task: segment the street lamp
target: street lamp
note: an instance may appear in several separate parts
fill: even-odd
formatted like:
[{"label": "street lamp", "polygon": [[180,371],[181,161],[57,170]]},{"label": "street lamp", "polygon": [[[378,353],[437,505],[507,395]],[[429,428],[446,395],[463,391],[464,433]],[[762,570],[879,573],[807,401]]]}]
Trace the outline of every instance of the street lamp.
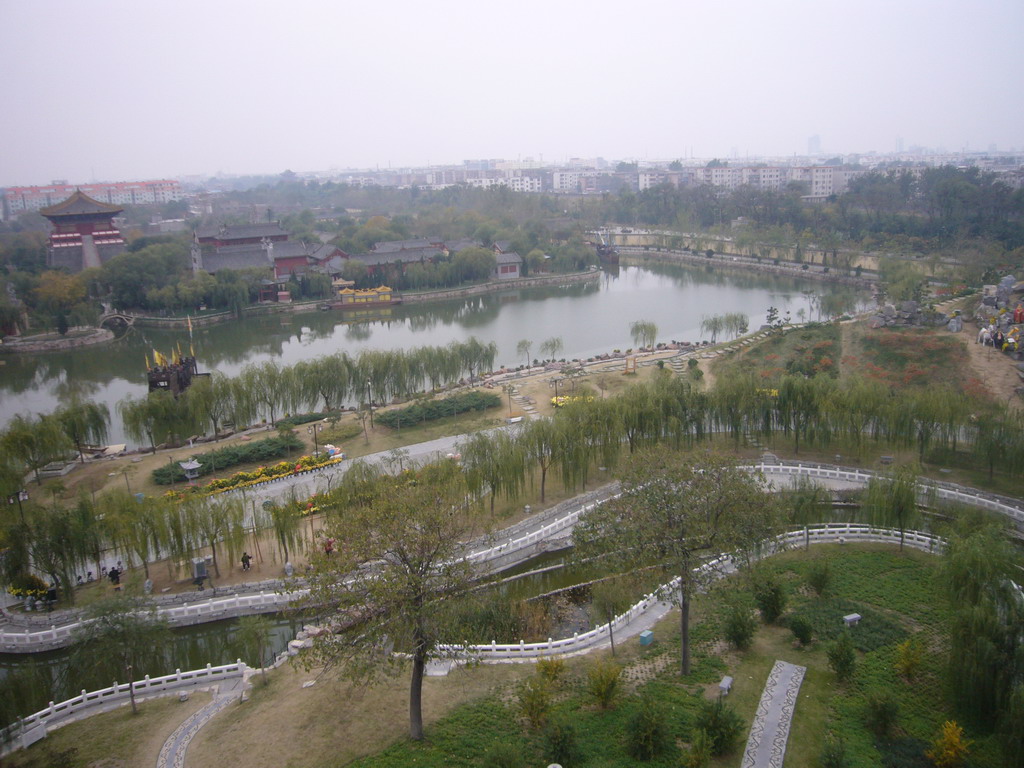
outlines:
[{"label": "street lamp", "polygon": [[368,379],[366,382],[366,399],[367,409],[369,413],[370,427],[373,430],[373,408],[370,396],[371,385],[371,381]]},{"label": "street lamp", "polygon": [[8,503],[11,504],[17,502],[21,519],[23,525],[25,525],[25,519],[22,505],[22,501],[26,501],[29,497],[27,492],[23,489],[16,493],[8,496]]},{"label": "street lamp", "polygon": [[314,442],[314,458],[318,457],[318,449],[317,434],[325,428],[325,420],[321,422],[316,422],[307,427],[307,433],[313,436]]}]

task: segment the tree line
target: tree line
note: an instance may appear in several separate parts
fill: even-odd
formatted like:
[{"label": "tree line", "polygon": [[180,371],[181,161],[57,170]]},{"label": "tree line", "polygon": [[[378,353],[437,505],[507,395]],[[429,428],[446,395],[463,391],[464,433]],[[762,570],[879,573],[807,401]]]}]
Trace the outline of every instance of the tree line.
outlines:
[{"label": "tree line", "polygon": [[568,490],[585,489],[596,467],[613,468],[623,455],[660,444],[691,447],[723,435],[737,447],[754,440],[770,444],[781,436],[792,444],[794,451],[848,446],[856,450],[872,445],[916,450],[921,461],[932,451],[959,452],[989,471],[1017,475],[1024,469],[1024,417],[1002,405],[973,400],[960,389],[938,387],[921,390],[898,390],[864,378],[842,382],[826,377],[785,376],[771,382],[740,376],[725,378],[708,392],[666,372],[652,381],[638,384],[613,398],[568,403],[552,420],[530,420],[515,433],[478,433],[467,438],[460,447],[470,488],[481,496],[487,492],[515,500],[529,484],[539,480],[540,496],[544,498],[547,478],[555,471]]}]

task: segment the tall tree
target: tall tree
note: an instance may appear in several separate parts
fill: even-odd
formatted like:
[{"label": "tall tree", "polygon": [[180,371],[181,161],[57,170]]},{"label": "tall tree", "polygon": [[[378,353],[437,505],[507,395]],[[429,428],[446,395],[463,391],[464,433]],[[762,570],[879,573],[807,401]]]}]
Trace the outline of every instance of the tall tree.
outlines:
[{"label": "tall tree", "polygon": [[102,443],[106,441],[109,422],[109,410],[106,405],[73,397],[69,403],[57,410],[56,417],[68,439],[74,444],[83,465],[84,457],[82,449],[85,443]]},{"label": "tall tree", "polygon": [[[337,614],[336,631],[318,636],[307,658],[309,664],[335,666],[344,677],[368,684],[401,671],[408,661],[412,666],[409,705],[409,726],[412,739],[423,739],[421,695],[427,659],[447,653],[442,644],[460,641],[452,619],[455,607],[471,588],[475,577],[473,566],[462,558],[464,542],[474,533],[474,517],[463,506],[466,491],[461,472],[454,462],[446,461],[398,476],[362,472],[359,481],[344,480],[348,500],[343,510],[328,512],[325,531],[342,545],[330,556],[318,555],[309,583],[311,604],[332,607]],[[393,653],[392,646],[401,647],[406,653]]]},{"label": "tall tree", "polygon": [[635,346],[645,348],[653,345],[657,335],[657,325],[650,321],[638,320],[632,322],[630,326],[630,332]]},{"label": "tall tree", "polygon": [[517,356],[520,356],[524,358],[526,367],[529,368],[531,364],[531,359],[530,354],[532,347],[532,341],[528,339],[522,339],[517,344]]},{"label": "tall tree", "polygon": [[623,479],[621,496],[591,511],[574,530],[575,552],[582,558],[604,556],[611,567],[624,572],[655,564],[679,579],[675,597],[680,607],[681,647],[681,671],[684,676],[690,673],[689,617],[692,594],[711,575],[705,564],[720,553],[749,544],[747,530],[754,530],[757,536],[774,527],[779,518],[777,498],[766,490],[760,477],[737,468],[735,461],[711,454],[692,456],[659,448],[635,453]]},{"label": "tall tree", "polygon": [[984,725],[995,724],[1004,738],[1005,765],[1020,765],[1024,750],[1024,636],[1024,600],[1021,593],[1021,571],[1024,565],[1019,552],[1002,531],[988,527],[964,532],[951,538],[944,555],[940,572],[940,583],[946,594],[951,613],[949,671],[955,701],[965,717]]},{"label": "tall tree", "polygon": [[36,418],[27,418],[18,414],[9,423],[7,428],[0,436],[0,446],[7,455],[20,462],[29,470],[33,472],[37,483],[41,485],[40,469],[61,455],[70,447],[70,443],[59,422],[53,415],[41,415]]},{"label": "tall tree", "polygon": [[119,679],[130,684],[130,697],[133,714],[138,712],[132,683],[139,677],[160,672],[165,661],[163,653],[171,635],[166,623],[157,617],[156,605],[125,596],[95,603],[86,610],[85,619],[74,632],[72,654],[74,667],[84,679],[93,685]]},{"label": "tall tree", "polygon": [[918,504],[918,483],[916,467],[900,466],[883,476],[874,476],[869,479],[865,502],[865,506],[872,524],[881,527],[894,527],[900,530],[900,549],[903,550],[905,533],[906,528],[914,526],[921,519]]}]

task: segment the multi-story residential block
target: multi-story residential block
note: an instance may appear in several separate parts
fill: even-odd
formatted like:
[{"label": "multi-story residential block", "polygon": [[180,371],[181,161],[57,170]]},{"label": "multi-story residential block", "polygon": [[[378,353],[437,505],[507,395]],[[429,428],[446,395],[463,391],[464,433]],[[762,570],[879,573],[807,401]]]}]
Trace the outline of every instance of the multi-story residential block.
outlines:
[{"label": "multi-story residential block", "polygon": [[53,206],[66,199],[79,190],[94,200],[110,205],[133,205],[160,204],[180,200],[183,196],[179,182],[172,180],[144,181],[73,185],[58,183],[47,186],[9,187],[3,191],[3,206],[5,219],[27,211],[34,211]]}]

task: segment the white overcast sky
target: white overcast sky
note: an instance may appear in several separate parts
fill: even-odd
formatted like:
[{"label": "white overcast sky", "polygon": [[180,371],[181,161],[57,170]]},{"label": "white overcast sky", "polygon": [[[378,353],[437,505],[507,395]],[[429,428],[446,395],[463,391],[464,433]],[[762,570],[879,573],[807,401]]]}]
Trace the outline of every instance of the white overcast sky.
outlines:
[{"label": "white overcast sky", "polygon": [[893,151],[897,142],[949,150],[1024,147],[1024,2],[1017,0],[591,0],[469,0],[331,0],[0,0],[0,185],[125,180],[220,172],[235,174],[456,163],[468,158],[604,157],[609,160],[804,154],[811,135],[819,135],[823,153]]}]

